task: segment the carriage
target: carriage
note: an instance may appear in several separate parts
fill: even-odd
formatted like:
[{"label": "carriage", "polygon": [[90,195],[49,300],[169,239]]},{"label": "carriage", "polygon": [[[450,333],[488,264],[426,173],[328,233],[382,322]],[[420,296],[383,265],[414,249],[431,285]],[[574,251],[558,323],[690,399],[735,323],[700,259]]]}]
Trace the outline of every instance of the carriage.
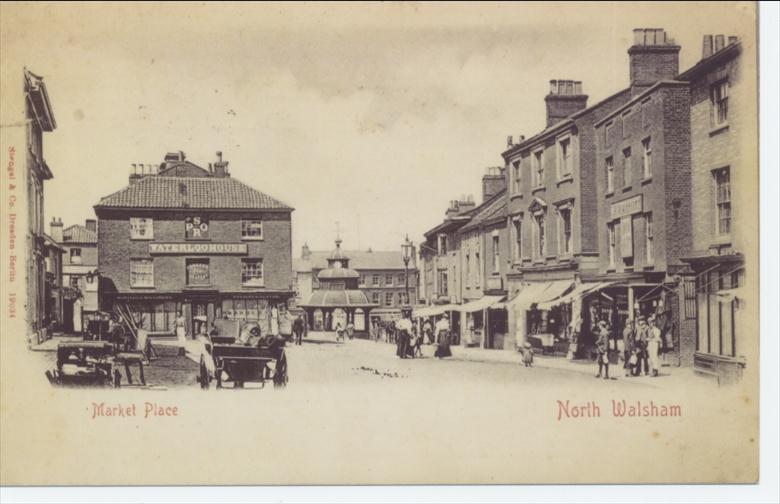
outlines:
[{"label": "carriage", "polygon": [[142,352],[132,351],[118,351],[115,345],[106,341],[79,341],[59,343],[57,351],[57,369],[46,371],[46,376],[51,384],[61,386],[92,387],[121,387],[122,375],[119,368],[124,367],[126,380],[129,385],[135,385],[131,371],[131,365],[137,365],[139,369],[139,377],[140,385],[146,386],[143,366],[144,356]]},{"label": "carriage", "polygon": [[283,387],[288,383],[287,363],[284,338],[271,335],[263,337],[257,324],[252,322],[243,323],[230,320],[217,320],[209,337],[202,336],[205,349],[201,354],[199,380],[202,388],[208,389],[212,380],[216,382],[216,388],[223,388],[226,383],[231,383],[234,388],[243,388],[246,383],[259,383],[263,388],[269,380],[277,387]]}]

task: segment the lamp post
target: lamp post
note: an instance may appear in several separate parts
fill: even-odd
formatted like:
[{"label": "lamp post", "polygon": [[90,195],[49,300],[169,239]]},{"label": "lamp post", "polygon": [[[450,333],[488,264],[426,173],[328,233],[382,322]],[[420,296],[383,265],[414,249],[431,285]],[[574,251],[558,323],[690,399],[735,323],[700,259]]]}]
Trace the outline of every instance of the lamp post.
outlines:
[{"label": "lamp post", "polygon": [[401,246],[403,254],[403,259],[405,267],[405,300],[406,304],[410,304],[409,292],[408,271],[408,265],[411,258],[412,253],[414,245],[409,239],[408,234],[407,234],[404,241]]}]

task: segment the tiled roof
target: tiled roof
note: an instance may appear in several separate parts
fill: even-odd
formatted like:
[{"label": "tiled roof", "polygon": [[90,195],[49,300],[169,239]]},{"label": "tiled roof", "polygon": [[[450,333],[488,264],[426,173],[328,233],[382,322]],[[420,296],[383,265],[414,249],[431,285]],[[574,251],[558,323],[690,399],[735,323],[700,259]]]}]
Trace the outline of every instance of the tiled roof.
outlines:
[{"label": "tiled roof", "polygon": [[506,191],[502,190],[477,208],[477,212],[473,216],[471,221],[460,229],[461,232],[464,232],[476,229],[482,224],[492,219],[506,214],[507,205],[506,204]]},{"label": "tiled roof", "polygon": [[289,206],[231,177],[187,177],[147,176],[119,191],[101,199],[95,208],[183,208],[206,209],[258,209],[293,210]]},{"label": "tiled roof", "polygon": [[[349,258],[349,268],[355,270],[387,270],[391,269],[404,270],[403,256],[399,246],[399,251],[343,251],[343,254]],[[293,264],[296,271],[310,271],[313,269],[323,269],[327,268],[327,259],[333,252],[321,251],[312,251],[308,260],[300,258],[294,259]],[[408,267],[413,268],[413,260]]]},{"label": "tiled roof", "polygon": [[86,227],[79,225],[73,225],[63,230],[63,242],[80,243],[97,243],[97,233],[86,228]]}]

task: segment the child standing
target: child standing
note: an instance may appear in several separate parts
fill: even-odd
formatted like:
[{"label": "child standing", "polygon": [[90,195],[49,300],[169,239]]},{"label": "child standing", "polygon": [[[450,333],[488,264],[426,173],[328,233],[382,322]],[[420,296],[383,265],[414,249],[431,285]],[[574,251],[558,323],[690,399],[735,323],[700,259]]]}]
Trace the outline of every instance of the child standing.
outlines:
[{"label": "child standing", "polygon": [[526,341],[522,349],[523,358],[523,362],[525,367],[533,367],[533,360],[534,352],[530,343]]}]

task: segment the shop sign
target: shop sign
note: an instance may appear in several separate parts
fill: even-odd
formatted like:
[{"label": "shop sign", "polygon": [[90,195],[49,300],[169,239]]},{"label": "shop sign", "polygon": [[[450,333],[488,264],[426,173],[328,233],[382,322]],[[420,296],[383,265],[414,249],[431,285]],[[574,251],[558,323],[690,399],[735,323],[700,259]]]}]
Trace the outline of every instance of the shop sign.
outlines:
[{"label": "shop sign", "polygon": [[203,218],[199,216],[194,216],[185,218],[185,239],[209,239],[209,223],[207,218]]},{"label": "shop sign", "polygon": [[227,254],[248,254],[247,244],[243,243],[149,243],[149,254],[208,254],[212,255]]},{"label": "shop sign", "polygon": [[640,194],[633,197],[613,203],[610,208],[611,220],[620,219],[643,211],[643,202],[642,195]]}]

